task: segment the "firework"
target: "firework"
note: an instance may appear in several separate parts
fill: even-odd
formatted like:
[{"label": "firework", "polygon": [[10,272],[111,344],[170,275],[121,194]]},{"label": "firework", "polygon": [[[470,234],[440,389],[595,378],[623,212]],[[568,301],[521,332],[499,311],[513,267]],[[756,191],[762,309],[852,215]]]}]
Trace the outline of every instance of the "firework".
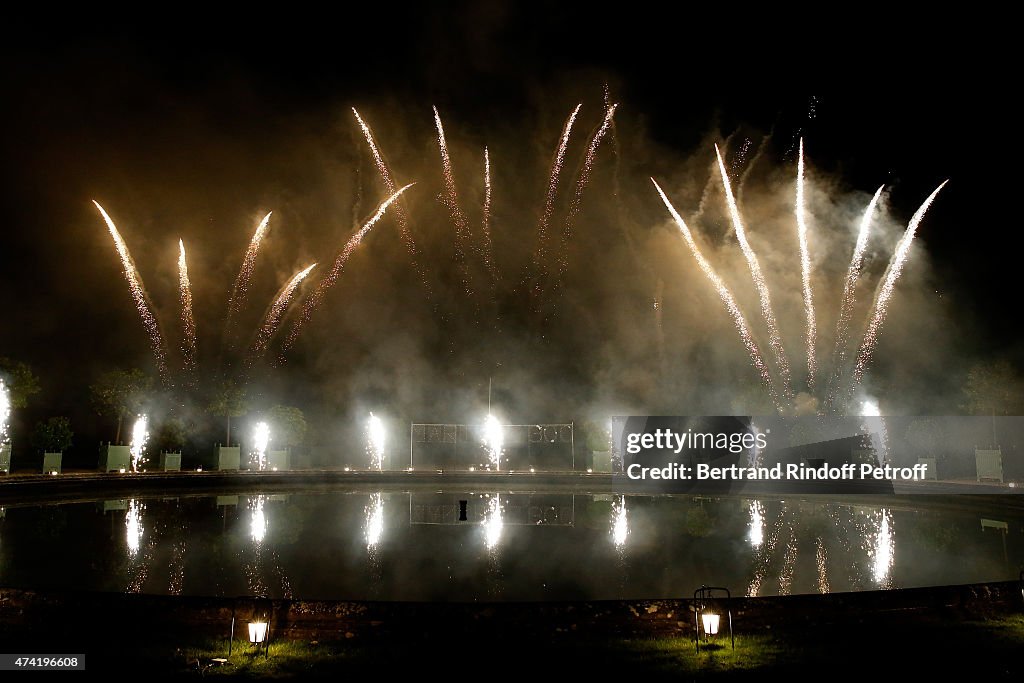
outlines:
[{"label": "firework", "polygon": [[268,423],[261,421],[255,425],[253,433],[253,440],[254,452],[253,457],[258,470],[265,470],[267,466],[267,451],[270,440],[270,428]]},{"label": "firework", "polygon": [[488,453],[489,459],[495,470],[500,470],[500,463],[503,450],[503,445],[504,431],[500,421],[493,415],[488,414],[483,427],[483,444]]},{"label": "firework", "polygon": [[265,352],[277,330],[283,316],[294,296],[296,289],[317,264],[314,263],[298,272],[281,288],[263,317],[263,321],[257,331],[256,336],[247,355],[246,366],[250,367]]},{"label": "firework", "polygon": [[148,427],[148,417],[144,414],[140,414],[137,418],[132,430],[132,436],[129,450],[131,459],[132,471],[138,472],[142,463],[144,462],[144,453],[149,436]]},{"label": "firework", "polygon": [[179,272],[182,323],[184,332],[182,347],[184,366],[189,375],[194,376],[196,365],[197,336],[192,305],[192,293],[188,274],[185,249],[182,240],[179,240],[179,258],[178,262]]},{"label": "firework", "polygon": [[156,361],[159,374],[166,384],[168,379],[164,341],[157,321],[152,313],[144,285],[128,249],[125,243],[111,218],[100,204],[93,199],[94,204],[103,218],[115,243],[115,247],[121,259],[127,281],[138,312],[146,329]]},{"label": "firework", "polygon": [[[408,218],[404,207],[400,201],[395,207],[395,215],[399,228],[401,238],[409,253],[412,266],[429,298],[433,299],[433,291],[424,269],[419,261],[419,250],[408,226]],[[390,170],[377,146],[371,129],[364,121],[356,109],[352,108],[353,113],[373,156],[375,164],[389,194],[394,194],[396,190],[396,185],[391,175]]]},{"label": "firework", "polygon": [[493,247],[491,231],[491,208],[492,196],[491,169],[489,151],[485,146],[484,151],[484,197],[482,211],[482,231],[484,242],[484,263],[491,277],[492,284],[498,281],[499,277],[493,257]]},{"label": "firework", "polygon": [[[861,219],[856,242],[844,285],[839,316],[837,322],[834,358],[835,374],[839,372],[845,363],[846,348],[853,309],[855,303],[856,287],[860,275],[869,235],[872,217],[884,187],[882,184],[876,191],[868,205]],[[834,397],[830,391],[829,399],[830,403]],[[833,375],[833,381],[839,379]]]},{"label": "firework", "polygon": [[568,243],[571,237],[574,222],[581,208],[583,194],[589,182],[591,171],[600,145],[611,124],[618,105],[613,103],[606,111],[601,125],[589,143],[577,181],[574,194],[570,204],[568,216],[563,228],[561,239],[561,246],[558,256],[558,282],[560,283],[568,267]]},{"label": "firework", "polygon": [[[565,122],[558,146],[552,163],[543,211],[538,225],[537,240],[537,245],[534,255],[534,271],[541,276],[546,275],[545,267],[546,265],[545,252],[547,240],[547,234],[554,211],[554,204],[557,193],[559,178],[570,139],[571,130],[583,103],[579,103]],[[538,288],[542,285],[539,279],[531,293],[535,296],[539,293]]]},{"label": "firework", "polygon": [[779,399],[770,374],[750,331],[749,327],[731,292],[703,255],[695,242],[689,229],[656,181],[652,178],[652,182],[669,212],[679,228],[690,250],[702,271],[715,288],[721,300],[732,317],[736,328],[753,364],[776,405],[779,406]]},{"label": "firework", "polygon": [[284,350],[288,349],[293,345],[302,329],[309,320],[313,311],[318,307],[325,297],[327,290],[335,284],[348,259],[366,234],[380,219],[385,213],[390,205],[396,201],[404,192],[416,183],[410,183],[395,192],[378,206],[377,210],[347,242],[337,256],[331,269],[320,282],[309,299],[305,301],[300,315],[293,325],[284,344]]},{"label": "firework", "polygon": [[[753,156],[741,174],[737,184],[736,197],[738,203],[742,203],[746,183],[755,168],[767,149],[769,143],[772,139],[774,133],[770,132],[763,137],[756,150]],[[741,148],[740,156],[743,156],[744,149]]]},{"label": "firework", "polygon": [[459,267],[461,275],[461,284],[467,297],[472,299],[473,289],[465,251],[470,241],[470,233],[467,220],[458,203],[458,195],[447,147],[443,126],[437,108],[433,107],[434,117],[437,132],[437,136],[442,162],[442,169],[444,180],[444,189],[443,202],[451,215],[451,219],[455,228],[455,260]]},{"label": "firework", "polygon": [[804,305],[807,323],[805,339],[807,352],[807,369],[808,373],[807,382],[809,388],[814,389],[816,370],[815,345],[816,337],[816,324],[814,312],[810,273],[810,261],[805,210],[804,181],[804,165],[803,142],[802,137],[799,144],[799,150],[795,207],[801,266],[801,275]]},{"label": "firework", "polygon": [[745,231],[731,187],[722,157],[717,144],[715,148],[728,206],[735,233],[746,260],[758,293],[762,315],[768,328],[769,342],[779,368],[783,386],[783,393],[787,398],[791,396],[789,364],[784,351],[777,323],[772,309],[769,292],[756,255],[747,240]]},{"label": "firework", "polygon": [[243,260],[242,265],[236,278],[228,304],[228,312],[225,327],[226,332],[230,330],[232,322],[241,309],[247,296],[257,256],[262,242],[269,228],[269,221],[273,212],[268,212],[258,225],[251,239]]},{"label": "firework", "polygon": [[896,283],[901,273],[907,258],[918,227],[935,198],[948,181],[940,184],[922,204],[912,217],[904,234],[897,246],[876,296],[865,334],[861,344],[853,374],[853,389],[859,384],[870,361],[881,327],[885,320],[889,303]]},{"label": "firework", "polygon": [[370,413],[367,423],[366,429],[367,435],[367,453],[369,457],[371,469],[379,471],[383,469],[383,463],[384,451],[386,440],[386,431],[383,423],[380,418]]}]

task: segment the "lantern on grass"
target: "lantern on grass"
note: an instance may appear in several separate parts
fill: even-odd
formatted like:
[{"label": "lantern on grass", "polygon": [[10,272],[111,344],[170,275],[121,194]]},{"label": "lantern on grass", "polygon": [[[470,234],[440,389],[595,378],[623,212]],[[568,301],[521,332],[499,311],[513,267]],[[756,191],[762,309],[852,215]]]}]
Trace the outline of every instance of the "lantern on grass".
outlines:
[{"label": "lantern on grass", "polygon": [[732,649],[735,649],[735,639],[733,629],[731,609],[731,592],[725,587],[709,587],[703,585],[694,592],[693,598],[695,647],[699,654],[702,638],[706,648],[711,643],[712,639],[718,637],[723,627],[723,618],[727,623],[729,636]]},{"label": "lantern on grass", "polygon": [[273,605],[272,601],[266,598],[254,597],[238,597],[233,601],[228,656],[232,654],[236,621],[244,618],[248,613],[248,640],[258,655],[262,649],[265,657],[269,657],[270,625]]}]

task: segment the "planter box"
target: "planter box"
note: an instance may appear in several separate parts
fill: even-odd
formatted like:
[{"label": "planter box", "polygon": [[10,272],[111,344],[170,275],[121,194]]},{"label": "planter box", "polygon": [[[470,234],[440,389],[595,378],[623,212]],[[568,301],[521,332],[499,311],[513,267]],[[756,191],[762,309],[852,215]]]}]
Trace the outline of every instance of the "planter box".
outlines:
[{"label": "planter box", "polygon": [[124,511],[128,509],[128,499],[117,499],[115,500],[105,500],[102,504],[102,509],[104,513],[115,511]]},{"label": "planter box", "polygon": [[937,480],[937,467],[935,458],[918,458],[918,464],[925,465],[925,472],[924,479]]},{"label": "planter box", "polygon": [[1001,452],[1001,448],[993,449],[976,449],[977,481],[988,480],[1003,481],[1003,476]]},{"label": "planter box", "polygon": [[591,469],[595,472],[599,472],[608,473],[612,472],[612,466],[611,451],[594,451],[592,458],[592,465]]},{"label": "planter box", "polygon": [[0,473],[10,473],[11,455],[11,443],[0,444]]},{"label": "planter box", "polygon": [[100,471],[105,472],[117,472],[122,469],[126,472],[131,471],[131,454],[128,446],[108,444],[100,447],[99,466]]},{"label": "planter box", "polygon": [[285,471],[290,469],[289,466],[290,462],[289,451],[285,450],[274,450],[267,453],[267,469],[273,471]]},{"label": "planter box", "polygon": [[180,452],[160,453],[160,471],[181,471],[181,460],[182,456]]},{"label": "planter box", "polygon": [[219,446],[218,451],[217,470],[240,470],[241,450],[239,446],[231,447]]},{"label": "planter box", "polygon": [[42,473],[47,474],[52,472],[61,473],[62,461],[62,453],[44,453],[43,460]]},{"label": "planter box", "polygon": [[216,503],[217,507],[233,506],[237,506],[239,503],[239,496],[235,495],[232,496],[228,495],[220,495],[216,497]]}]

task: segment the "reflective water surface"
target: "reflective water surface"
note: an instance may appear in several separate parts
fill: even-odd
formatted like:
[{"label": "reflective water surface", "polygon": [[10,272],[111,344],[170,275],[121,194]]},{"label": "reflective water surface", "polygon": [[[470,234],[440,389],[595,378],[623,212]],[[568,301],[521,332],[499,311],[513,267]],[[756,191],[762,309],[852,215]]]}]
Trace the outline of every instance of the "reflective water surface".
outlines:
[{"label": "reflective water surface", "polygon": [[730,497],[587,495],[565,493],[386,491],[129,499],[0,509],[0,585],[9,587],[224,596],[258,594],[277,598],[453,601],[687,598],[701,584],[727,586],[734,594],[750,596],[850,591],[969,583],[1015,579],[1024,560],[1024,514],[992,507],[894,499],[781,500]]}]

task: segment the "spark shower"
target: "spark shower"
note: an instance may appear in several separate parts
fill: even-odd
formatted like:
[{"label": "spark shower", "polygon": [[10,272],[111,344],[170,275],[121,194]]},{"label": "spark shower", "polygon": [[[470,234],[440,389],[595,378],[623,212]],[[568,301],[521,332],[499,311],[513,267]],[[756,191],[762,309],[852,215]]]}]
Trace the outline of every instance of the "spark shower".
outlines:
[{"label": "spark shower", "polygon": [[[641,197],[637,200],[655,205],[659,196],[697,265],[735,327],[741,343],[766,392],[780,413],[794,413],[796,392],[815,394],[818,412],[846,412],[870,365],[892,300],[920,224],[945,182],[932,191],[912,216],[896,246],[874,294],[859,342],[851,347],[856,294],[864,270],[865,254],[884,188],[880,186],[864,208],[843,285],[831,354],[824,353],[818,336],[826,318],[817,306],[813,275],[816,251],[822,245],[807,207],[804,141],[801,137],[793,176],[795,180],[792,223],[796,246],[791,267],[799,271],[804,324],[802,370],[797,371],[790,361],[762,262],[748,237],[758,229],[758,215],[746,215],[742,204],[743,174],[736,189],[719,145],[713,149],[729,221],[756,295],[765,340],[743,309],[735,292],[740,283],[728,282],[701,248],[701,242],[655,177],[649,201]],[[612,155],[617,168],[619,149],[607,150],[606,139],[614,139],[617,104],[607,98],[599,122],[587,138],[574,177],[565,179],[574,129],[580,118],[583,103],[570,110],[555,145],[533,232],[523,232],[521,238],[533,240],[529,261],[520,276],[501,271],[494,249],[494,231],[501,229],[496,210],[503,189],[495,182],[501,161],[488,145],[480,150],[483,204],[469,211],[458,181],[456,151],[448,142],[440,111],[433,109],[437,154],[435,161],[441,180],[438,198],[450,223],[451,258],[463,300],[455,311],[481,328],[490,316],[493,330],[501,329],[497,315],[482,297],[493,303],[499,288],[509,288],[528,302],[529,313],[541,335],[557,309],[565,287],[572,241],[590,237],[580,224],[589,186],[602,159]],[[353,107],[352,114],[386,194],[373,212],[339,249],[331,266],[307,293],[300,290],[318,264],[304,265],[285,281],[271,301],[246,350],[236,350],[238,317],[246,301],[263,240],[271,227],[272,212],[265,215],[254,232],[230,292],[221,336],[224,349],[240,353],[243,378],[267,355],[287,319],[291,327],[278,343],[277,362],[281,364],[340,278],[348,260],[370,230],[388,214],[394,219],[411,268],[426,300],[438,311],[440,295],[431,283],[431,270],[442,265],[429,262],[413,231],[414,219],[402,197],[416,182],[399,185],[368,122]],[[165,337],[126,241],[103,206],[93,201],[113,239],[133,302],[145,328],[159,374],[167,386],[195,384],[196,378],[196,348],[205,341],[196,326],[184,240],[178,244],[182,337],[180,374],[170,370]],[[665,283],[659,280],[654,300],[660,336]],[[451,313],[439,313],[442,324]],[[474,235],[474,216],[480,219]]]}]

